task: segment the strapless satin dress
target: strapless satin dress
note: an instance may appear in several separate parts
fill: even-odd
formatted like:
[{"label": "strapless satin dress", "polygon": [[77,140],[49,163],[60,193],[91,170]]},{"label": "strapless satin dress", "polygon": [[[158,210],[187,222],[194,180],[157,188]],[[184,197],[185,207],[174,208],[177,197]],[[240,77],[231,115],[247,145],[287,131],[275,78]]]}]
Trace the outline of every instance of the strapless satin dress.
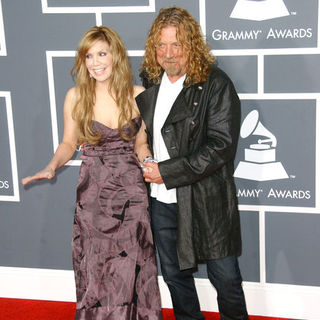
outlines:
[{"label": "strapless satin dress", "polygon": [[132,120],[133,128],[128,125],[124,127],[125,132],[134,136],[131,141],[127,141],[120,137],[117,129],[113,129],[93,120],[93,129],[102,134],[101,142],[96,146],[85,143],[83,147],[82,163],[80,169],[77,190],[77,198],[74,222],[72,247],[73,263],[75,275],[77,302],[75,319],[88,320],[133,320],[162,319],[160,295],[157,280],[157,272],[153,240],[150,225],[147,191],[137,157],[134,151],[134,144],[136,135],[143,120],[139,117]]}]

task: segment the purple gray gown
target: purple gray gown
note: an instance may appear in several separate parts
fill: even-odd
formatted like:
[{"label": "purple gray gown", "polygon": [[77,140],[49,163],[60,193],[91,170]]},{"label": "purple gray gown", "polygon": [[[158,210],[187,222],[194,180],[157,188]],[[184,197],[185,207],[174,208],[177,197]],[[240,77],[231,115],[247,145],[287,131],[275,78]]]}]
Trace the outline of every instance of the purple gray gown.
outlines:
[{"label": "purple gray gown", "polygon": [[76,287],[77,303],[75,319],[88,320],[155,320],[162,319],[160,296],[157,280],[157,272],[154,248],[149,218],[147,192],[137,157],[134,151],[134,142],[142,121],[140,117],[132,119],[133,129],[128,125],[124,127],[126,134],[133,132],[134,138],[130,141],[126,141],[119,136],[117,129],[112,129],[94,120],[92,129],[103,134],[100,143],[96,146],[85,143],[83,150],[83,160],[80,170],[77,191],[77,199],[74,223],[72,248]]}]

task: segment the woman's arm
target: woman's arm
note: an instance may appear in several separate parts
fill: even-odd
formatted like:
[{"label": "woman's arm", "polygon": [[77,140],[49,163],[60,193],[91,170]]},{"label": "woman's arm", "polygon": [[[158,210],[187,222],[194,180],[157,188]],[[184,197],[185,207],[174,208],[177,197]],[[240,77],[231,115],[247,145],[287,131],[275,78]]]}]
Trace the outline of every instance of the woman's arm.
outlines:
[{"label": "woman's arm", "polygon": [[76,122],[72,118],[72,111],[76,101],[76,93],[74,87],[67,92],[64,104],[64,133],[62,142],[59,145],[54,155],[46,167],[42,170],[31,176],[22,179],[22,184],[25,185],[35,180],[50,179],[54,177],[56,171],[61,167],[68,161],[70,160],[73,155],[77,145],[77,131]]},{"label": "woman's arm", "polygon": [[[138,157],[138,158],[141,163],[148,157],[152,157],[152,154],[149,148],[147,141],[146,127],[144,122],[142,119],[142,124],[136,137],[135,146],[135,151]],[[135,97],[145,90],[145,88],[141,86],[134,86],[134,97]],[[135,104],[135,114],[138,115],[140,114],[137,106]]]},{"label": "woman's arm", "polygon": [[152,154],[149,148],[147,141],[146,127],[144,122],[142,120],[142,125],[137,134],[135,144],[135,151],[137,155],[140,162],[143,163],[144,160],[148,157],[152,157]]}]

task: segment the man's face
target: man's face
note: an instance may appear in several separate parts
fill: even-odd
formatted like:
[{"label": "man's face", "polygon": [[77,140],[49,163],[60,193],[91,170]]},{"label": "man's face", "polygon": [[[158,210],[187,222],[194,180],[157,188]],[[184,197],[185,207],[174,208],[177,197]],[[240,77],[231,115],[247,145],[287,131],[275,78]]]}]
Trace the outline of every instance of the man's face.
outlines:
[{"label": "man's face", "polygon": [[186,72],[187,66],[187,55],[181,44],[177,39],[176,34],[176,28],[173,26],[167,26],[162,29],[160,34],[159,41],[157,46],[156,53],[157,61],[160,65],[166,72],[170,81],[174,82],[184,75]]}]

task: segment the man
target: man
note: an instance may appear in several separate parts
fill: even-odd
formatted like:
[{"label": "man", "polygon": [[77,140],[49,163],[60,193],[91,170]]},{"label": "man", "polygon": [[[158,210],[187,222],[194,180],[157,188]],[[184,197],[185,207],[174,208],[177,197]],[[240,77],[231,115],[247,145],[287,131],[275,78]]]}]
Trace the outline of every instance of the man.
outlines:
[{"label": "man", "polygon": [[200,26],[186,10],[176,7],[161,9],[150,30],[146,43],[146,50],[142,68],[143,85],[148,89],[139,95],[136,99],[145,124],[150,147],[156,160],[145,159],[144,180],[151,183],[151,220],[155,243],[159,254],[162,273],[170,291],[176,319],[205,319],[200,309],[192,274],[198,262],[206,262],[209,279],[217,291],[219,311],[222,319],[248,319],[237,257],[241,251],[240,223],[233,177],[234,161],[240,126],[240,103],[232,83],[225,73],[213,65],[214,60],[201,34]]}]

